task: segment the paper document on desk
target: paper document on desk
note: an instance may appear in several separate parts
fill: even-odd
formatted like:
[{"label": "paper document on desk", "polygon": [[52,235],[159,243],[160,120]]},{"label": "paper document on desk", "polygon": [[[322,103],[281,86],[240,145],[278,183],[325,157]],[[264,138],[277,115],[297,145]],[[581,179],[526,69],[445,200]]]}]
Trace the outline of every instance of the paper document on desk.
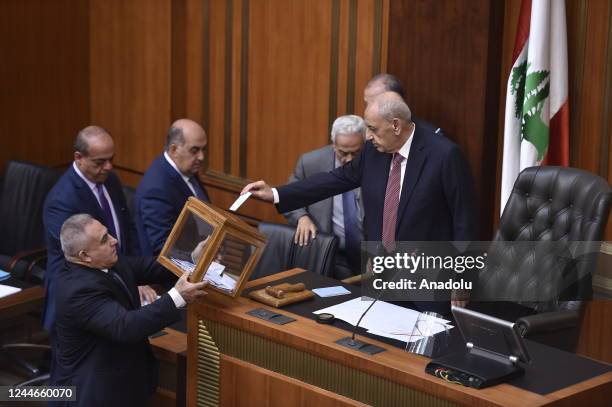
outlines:
[{"label": "paper document on desk", "polygon": [[0,285],[0,298],[8,296],[18,292],[22,290],[21,289],[16,287],[5,285]]},{"label": "paper document on desk", "polygon": [[[381,301],[377,301],[364,317],[359,326],[366,329],[369,333],[398,340],[404,342],[413,342],[423,338],[420,336],[412,336],[420,312]],[[326,313],[330,313],[334,315],[336,319],[340,319],[354,326],[366,310],[372,303],[373,299],[366,297],[357,298],[320,310],[314,312],[315,314]],[[447,324],[451,321],[438,318],[434,319],[440,322],[436,326],[433,333],[437,333],[453,327]]]}]

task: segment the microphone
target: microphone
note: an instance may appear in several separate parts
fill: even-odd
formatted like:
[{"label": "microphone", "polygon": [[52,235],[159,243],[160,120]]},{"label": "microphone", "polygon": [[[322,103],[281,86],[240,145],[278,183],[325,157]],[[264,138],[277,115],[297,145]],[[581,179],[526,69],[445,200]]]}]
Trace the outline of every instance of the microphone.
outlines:
[{"label": "microphone", "polygon": [[[370,310],[373,306],[381,297],[385,290],[381,290],[373,301],[361,315],[352,331],[352,335],[349,337],[345,337],[335,342],[349,348],[358,350],[363,351],[369,354],[375,354],[384,351],[384,349],[377,346],[366,343],[355,339],[357,331],[361,322],[365,316]],[[390,282],[394,282],[400,274],[401,269],[397,268]],[[365,351],[363,350],[366,346],[372,349],[371,350]]]}]

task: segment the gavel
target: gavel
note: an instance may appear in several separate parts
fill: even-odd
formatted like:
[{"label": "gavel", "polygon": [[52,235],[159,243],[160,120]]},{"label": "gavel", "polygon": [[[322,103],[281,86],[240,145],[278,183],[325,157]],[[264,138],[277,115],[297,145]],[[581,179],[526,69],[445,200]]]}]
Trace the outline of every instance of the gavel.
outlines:
[{"label": "gavel", "polygon": [[275,286],[267,286],[265,290],[266,293],[271,296],[280,299],[284,298],[285,294],[288,292],[297,292],[304,291],[305,287],[304,283],[289,284],[286,283]]}]

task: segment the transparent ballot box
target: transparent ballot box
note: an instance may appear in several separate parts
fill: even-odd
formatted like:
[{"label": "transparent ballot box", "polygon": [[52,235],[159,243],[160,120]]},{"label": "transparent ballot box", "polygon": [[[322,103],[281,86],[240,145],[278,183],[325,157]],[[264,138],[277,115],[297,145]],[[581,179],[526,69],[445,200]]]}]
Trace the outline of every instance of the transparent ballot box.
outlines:
[{"label": "transparent ballot box", "polygon": [[204,280],[208,282],[207,289],[213,289],[227,295],[235,297],[239,295],[244,282],[246,282],[260,257],[266,242],[265,237],[254,228],[233,214],[201,201],[194,197],[190,197],[181,212],[157,260],[179,277],[185,272],[190,273],[189,281],[193,282]]}]

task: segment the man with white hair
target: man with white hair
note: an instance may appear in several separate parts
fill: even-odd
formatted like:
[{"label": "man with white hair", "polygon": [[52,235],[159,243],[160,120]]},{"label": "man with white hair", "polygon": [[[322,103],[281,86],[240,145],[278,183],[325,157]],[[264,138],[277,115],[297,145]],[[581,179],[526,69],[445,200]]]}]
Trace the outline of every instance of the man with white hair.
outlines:
[{"label": "man with white hair", "polygon": [[242,192],[252,192],[255,197],[275,203],[279,212],[283,213],[327,198],[360,187],[365,210],[364,223],[364,240],[381,242],[388,252],[393,252],[397,241],[471,241],[477,238],[477,225],[475,209],[475,189],[468,163],[457,145],[445,137],[441,137],[432,130],[415,124],[411,119],[410,108],[396,92],[383,92],[367,105],[364,116],[368,139],[361,153],[349,163],[330,172],[315,174],[302,181],[272,188],[262,180],[247,185]]},{"label": "man with white hair", "polygon": [[[360,273],[359,266],[359,246],[363,236],[362,226],[363,214],[363,207],[360,187],[291,212],[283,214],[292,226],[296,226],[295,243],[301,245],[306,245],[316,237],[317,231],[336,235],[339,240],[339,250],[336,254],[335,278],[343,279]],[[332,125],[331,136],[332,144],[304,154],[300,156],[293,174],[289,177],[289,183],[299,181],[319,172],[328,172],[350,162],[362,150],[365,140],[365,123],[361,117],[354,115],[345,115],[337,118]]]},{"label": "man with white hair", "polygon": [[78,214],[70,217],[63,223],[60,234],[61,246],[66,260],[65,266],[56,276],[58,281],[56,297],[57,314],[55,332],[56,359],[57,367],[55,385],[66,386],[75,386],[77,401],[65,404],[79,406],[146,406],[157,384],[157,363],[150,348],[148,337],[180,319],[179,308],[204,296],[205,282],[190,283],[185,273],[171,289],[156,301],[144,307],[140,306],[137,284],[171,283],[177,278],[157,263],[153,257],[118,257],[118,242],[104,225],[88,214]]}]

